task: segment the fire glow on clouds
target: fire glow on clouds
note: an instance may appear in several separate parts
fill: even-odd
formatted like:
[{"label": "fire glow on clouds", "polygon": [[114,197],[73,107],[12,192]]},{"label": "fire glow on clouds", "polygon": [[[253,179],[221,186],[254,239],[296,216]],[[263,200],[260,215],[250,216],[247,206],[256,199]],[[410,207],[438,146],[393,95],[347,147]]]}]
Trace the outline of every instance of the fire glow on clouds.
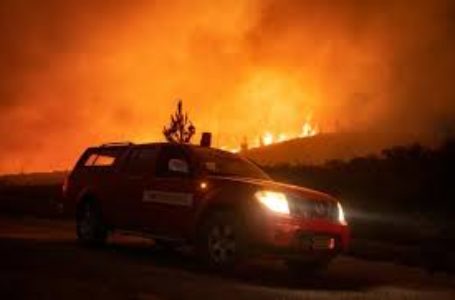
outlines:
[{"label": "fire glow on clouds", "polygon": [[431,134],[453,130],[455,110],[452,80],[455,73],[454,43],[455,21],[455,3],[449,0],[421,1],[360,1],[298,0],[192,1],[176,0],[162,1],[42,0],[5,0],[0,3],[0,27],[2,43],[0,76],[0,134],[2,141],[0,157],[0,173],[69,168],[82,150],[89,145],[118,140],[148,141],[162,140],[161,131],[175,107],[177,98],[181,98],[199,132],[213,131],[215,145],[237,148],[246,136],[251,146],[261,141],[266,144],[299,136],[339,130],[372,130],[378,128],[394,134],[398,129]]}]

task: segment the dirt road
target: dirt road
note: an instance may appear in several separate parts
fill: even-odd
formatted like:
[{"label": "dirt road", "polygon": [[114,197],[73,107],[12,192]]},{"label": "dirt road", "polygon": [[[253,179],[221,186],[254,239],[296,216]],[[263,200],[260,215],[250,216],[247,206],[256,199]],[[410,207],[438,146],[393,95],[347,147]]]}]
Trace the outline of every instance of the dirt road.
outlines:
[{"label": "dirt road", "polygon": [[372,262],[346,257],[341,257],[335,260],[326,273],[313,278],[295,278],[278,262],[255,262],[241,267],[235,274],[223,275],[209,272],[200,267],[191,256],[155,250],[151,241],[118,235],[112,236],[107,246],[101,249],[92,249],[79,246],[74,240],[74,225],[67,221],[0,216],[0,299],[177,299],[352,299],[431,299],[455,299],[455,277],[443,274],[429,275],[422,270],[383,262]]}]

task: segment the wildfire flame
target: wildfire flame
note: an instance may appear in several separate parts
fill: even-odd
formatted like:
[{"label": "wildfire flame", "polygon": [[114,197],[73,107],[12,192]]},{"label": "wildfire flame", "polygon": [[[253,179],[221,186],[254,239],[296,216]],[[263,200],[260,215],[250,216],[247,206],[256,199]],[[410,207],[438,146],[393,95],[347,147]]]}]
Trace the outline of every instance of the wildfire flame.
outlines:
[{"label": "wildfire flame", "polygon": [[274,137],[272,133],[268,132],[267,132],[263,135],[262,139],[263,143],[263,145],[269,145],[273,143],[274,143]]},{"label": "wildfire flame", "polygon": [[252,145],[252,148],[260,147],[282,142],[298,138],[302,138],[311,137],[316,135],[320,133],[319,127],[312,123],[312,119],[311,116],[308,116],[302,126],[300,133],[296,134],[292,134],[282,133],[274,134],[270,131],[266,131],[260,138],[260,143]]},{"label": "wildfire flame", "polygon": [[301,132],[300,137],[310,137],[318,134],[319,133],[319,129],[317,125],[312,125],[311,118],[311,116],[308,116],[302,127],[302,131]]},{"label": "wildfire flame", "polygon": [[[251,144],[247,145],[250,148],[257,148],[287,141],[299,138],[305,138],[314,136],[320,133],[319,126],[312,122],[311,114],[305,118],[305,119],[300,132],[296,132],[292,133],[288,132],[281,132],[275,133],[274,131],[270,130],[265,131],[263,134],[253,140]],[[220,147],[220,149],[236,153],[242,151],[242,147],[230,147],[225,145]]]}]

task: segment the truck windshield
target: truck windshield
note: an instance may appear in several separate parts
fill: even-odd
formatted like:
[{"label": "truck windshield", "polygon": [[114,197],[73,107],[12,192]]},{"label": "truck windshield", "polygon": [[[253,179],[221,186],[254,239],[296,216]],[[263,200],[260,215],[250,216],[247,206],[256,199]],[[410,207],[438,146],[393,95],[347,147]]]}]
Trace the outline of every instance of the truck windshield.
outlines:
[{"label": "truck windshield", "polygon": [[195,153],[198,161],[199,168],[203,173],[207,174],[225,176],[234,176],[269,180],[270,178],[267,174],[254,164],[248,160],[238,155],[224,151],[207,148],[194,148]]}]

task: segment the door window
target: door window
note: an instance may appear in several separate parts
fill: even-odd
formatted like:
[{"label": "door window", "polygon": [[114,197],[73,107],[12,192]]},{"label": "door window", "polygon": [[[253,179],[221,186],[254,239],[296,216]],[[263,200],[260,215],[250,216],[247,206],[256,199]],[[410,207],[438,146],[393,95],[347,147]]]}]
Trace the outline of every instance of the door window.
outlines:
[{"label": "door window", "polygon": [[189,162],[188,156],[184,148],[180,146],[176,145],[166,145],[162,147],[157,161],[156,172],[156,177],[187,177],[190,175],[191,169]]},{"label": "door window", "polygon": [[124,169],[127,173],[135,175],[141,175],[152,174],[155,167],[156,160],[158,152],[158,147],[145,147],[143,148],[139,148],[133,149],[130,154]]}]

